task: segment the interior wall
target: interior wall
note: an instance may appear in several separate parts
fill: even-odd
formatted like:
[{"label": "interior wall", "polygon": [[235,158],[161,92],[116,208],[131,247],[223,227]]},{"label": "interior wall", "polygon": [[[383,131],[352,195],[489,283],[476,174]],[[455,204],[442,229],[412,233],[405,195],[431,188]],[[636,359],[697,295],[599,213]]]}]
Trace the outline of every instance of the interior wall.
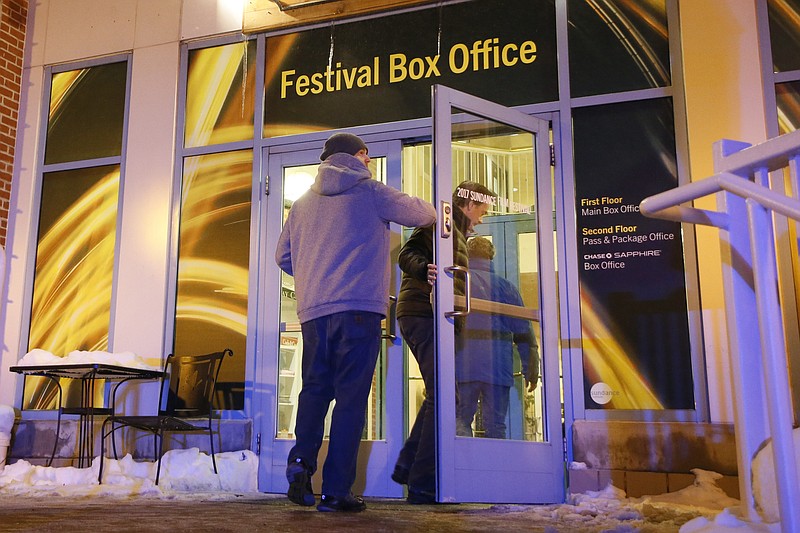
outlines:
[{"label": "interior wall", "polygon": [[[763,98],[755,6],[754,0],[680,0],[679,5],[683,56],[690,169],[692,182],[714,175],[712,146],[715,142],[725,138],[756,144],[767,139],[766,121],[763,111]],[[733,412],[729,353],[722,281],[719,229],[697,225],[698,260],[711,419],[712,422],[733,422]],[[703,209],[716,210],[716,201],[713,196],[696,201],[695,206]]]}]

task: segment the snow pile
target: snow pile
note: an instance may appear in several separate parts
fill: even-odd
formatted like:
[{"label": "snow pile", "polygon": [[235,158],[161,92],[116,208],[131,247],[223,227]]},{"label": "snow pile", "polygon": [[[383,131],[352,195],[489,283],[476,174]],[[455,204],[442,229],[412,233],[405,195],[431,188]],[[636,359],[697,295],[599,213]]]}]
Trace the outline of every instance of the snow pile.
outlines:
[{"label": "snow pile", "polygon": [[[774,452],[771,440],[758,452],[753,460],[752,465],[753,494],[757,508],[765,522],[777,522],[780,518],[776,478],[774,468]],[[796,465],[800,468],[800,428],[795,428],[793,432],[793,439]]]},{"label": "snow pile", "polygon": [[745,522],[736,517],[730,509],[726,509],[712,520],[704,517],[700,517],[690,521],[680,528],[679,533],[748,533],[752,532],[781,533],[781,528],[780,524],[754,524]]},{"label": "snow pile", "polygon": [[617,531],[636,531],[645,524],[657,523],[662,528],[673,528],[681,533],[722,533],[735,532],[739,533],[756,532],[781,533],[781,524],[753,524],[746,522],[738,516],[740,501],[730,497],[716,484],[721,474],[700,469],[692,469],[695,479],[692,485],[675,492],[637,498],[626,498],[625,492],[611,485],[600,491],[572,495],[568,504],[554,508],[552,517],[574,526],[598,528]]},{"label": "snow pile", "polygon": [[14,424],[15,418],[15,412],[13,407],[5,405],[0,404],[0,437],[1,439],[3,434],[9,438]]},{"label": "snow pile", "polygon": [[58,364],[90,364],[99,363],[111,365],[154,370],[161,370],[160,359],[145,358],[130,352],[111,353],[102,351],[87,351],[75,350],[63,357],[55,355],[47,350],[35,349],[29,352],[19,360],[18,366],[34,366]]},{"label": "snow pile", "polygon": [[8,465],[0,474],[0,494],[39,495],[54,493],[64,496],[115,495],[145,495],[171,497],[178,493],[258,493],[257,482],[258,457],[250,450],[215,453],[219,475],[214,473],[211,457],[195,448],[181,450],[169,450],[162,458],[159,485],[155,485],[156,462],[135,462],[129,454],[119,460],[104,459],[103,483],[98,485],[99,457],[95,458],[90,468],[61,467],[57,468],[32,465],[24,460]]},{"label": "snow pile", "polygon": [[610,520],[623,523],[634,523],[645,519],[636,499],[627,499],[625,491],[610,484],[600,491],[588,491],[584,493],[570,495],[568,504],[556,510],[559,520],[584,522],[588,525],[593,524],[600,516],[604,520]]},{"label": "snow pile", "polygon": [[4,405],[0,405],[0,470],[4,469],[11,438],[11,433],[15,418],[15,412],[12,407]]},{"label": "snow pile", "polygon": [[691,472],[696,476],[692,485],[678,491],[655,496],[647,496],[643,498],[648,502],[653,504],[666,503],[677,506],[685,505],[713,509],[722,509],[739,505],[739,500],[729,497],[715,482],[723,477],[720,473],[698,469],[692,469]]},{"label": "snow pile", "polygon": [[[610,484],[602,490],[570,495],[567,503],[559,505],[532,506],[506,505],[493,506],[492,512],[524,512],[531,529],[541,528],[546,532],[555,532],[551,524],[558,523],[558,531],[595,531],[620,532],[647,531],[652,533],[684,531],[683,527],[693,523],[697,529],[688,531],[717,532],[722,530],[713,522],[725,520],[718,516],[729,517],[728,522],[738,524],[737,532],[757,531],[747,529],[748,525],[736,518],[727,508],[739,506],[739,500],[728,497],[715,481],[722,477],[718,473],[695,469],[694,473],[696,478],[693,485],[676,492],[655,496],[644,496],[640,498],[627,498],[625,491]],[[570,469],[584,469],[580,463],[572,463]]]}]

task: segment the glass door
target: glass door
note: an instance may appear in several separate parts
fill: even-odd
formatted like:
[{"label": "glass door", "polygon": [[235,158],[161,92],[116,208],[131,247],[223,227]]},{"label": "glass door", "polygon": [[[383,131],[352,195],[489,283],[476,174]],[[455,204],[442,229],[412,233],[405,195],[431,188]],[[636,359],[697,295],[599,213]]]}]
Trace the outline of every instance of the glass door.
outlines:
[{"label": "glass door", "polygon": [[[265,149],[269,180],[269,191],[266,211],[272,215],[265,221],[266,235],[263,254],[264,272],[270,272],[264,284],[268,295],[261,314],[264,350],[262,380],[265,391],[259,396],[262,416],[255,420],[261,443],[259,487],[266,492],[284,492],[288,489],[285,473],[287,455],[294,444],[294,433],[298,395],[302,387],[301,368],[303,338],[297,316],[294,279],[278,269],[274,262],[275,244],[293,202],[310,188],[316,176],[322,142],[310,142],[290,147],[274,147]],[[365,429],[359,452],[359,472],[353,492],[370,496],[400,496],[403,490],[389,479],[388,466],[397,454],[402,443],[402,403],[384,399],[402,397],[403,384],[402,349],[394,331],[394,317],[390,316],[384,323],[384,342],[377,364],[367,409]],[[399,187],[400,142],[368,143],[371,159],[370,166],[374,179]],[[320,493],[322,465],[326,454],[331,410],[325,422],[325,437],[319,459],[320,467],[311,481],[316,493]]]},{"label": "glass door", "polygon": [[[554,246],[553,205],[548,122],[442,86],[434,86],[434,199],[439,218],[433,248],[439,276],[433,291],[437,349],[437,501],[446,502],[562,503],[565,494],[564,463],[558,356],[558,322]],[[484,203],[482,220],[470,216],[471,209]],[[490,231],[501,221],[513,231]]]}]

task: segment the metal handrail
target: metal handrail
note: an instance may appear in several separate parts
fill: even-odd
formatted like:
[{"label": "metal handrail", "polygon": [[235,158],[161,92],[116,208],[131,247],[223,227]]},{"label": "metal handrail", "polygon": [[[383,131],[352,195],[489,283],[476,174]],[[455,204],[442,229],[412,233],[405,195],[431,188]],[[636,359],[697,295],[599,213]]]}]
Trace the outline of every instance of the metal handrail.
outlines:
[{"label": "metal handrail", "polygon": [[[795,459],[792,423],[792,406],[778,290],[773,221],[770,211],[800,222],[800,202],[741,176],[752,176],[766,184],[768,172],[788,166],[795,179],[800,158],[800,130],[752,146],[725,140],[715,145],[715,166],[718,174],[645,198],[640,204],[640,212],[645,216],[716,227],[729,233],[721,244],[736,264],[723,265],[728,320],[735,320],[736,335],[729,329],[736,390],[735,428],[741,496],[746,519],[761,521],[755,508],[751,475],[752,460],[760,445],[771,437],[780,516],[784,532],[800,532],[800,509],[795,505],[800,499],[800,476]],[[730,193],[719,202],[725,211],[713,211],[681,205],[720,192]],[[752,328],[752,308],[758,316],[757,331]],[[761,419],[765,411],[768,415],[768,428]],[[756,334],[761,342],[754,342]]]},{"label": "metal handrail", "polygon": [[640,204],[640,212],[646,216],[718,227],[724,229],[728,229],[728,213],[679,206],[681,204],[723,191],[730,192],[744,198],[752,199],[764,207],[796,220],[800,220],[800,202],[787,197],[739,176],[726,172],[722,172],[711,177],[645,198]]}]

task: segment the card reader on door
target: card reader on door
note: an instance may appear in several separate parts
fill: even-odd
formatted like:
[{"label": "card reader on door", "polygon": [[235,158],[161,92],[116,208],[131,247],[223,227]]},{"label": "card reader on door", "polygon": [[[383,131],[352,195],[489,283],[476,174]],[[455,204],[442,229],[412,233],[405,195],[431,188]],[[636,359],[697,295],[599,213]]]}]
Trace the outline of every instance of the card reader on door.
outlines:
[{"label": "card reader on door", "polygon": [[445,201],[441,201],[440,208],[439,219],[441,223],[440,225],[441,231],[441,237],[446,238],[450,237],[452,229],[452,209],[450,203]]}]

